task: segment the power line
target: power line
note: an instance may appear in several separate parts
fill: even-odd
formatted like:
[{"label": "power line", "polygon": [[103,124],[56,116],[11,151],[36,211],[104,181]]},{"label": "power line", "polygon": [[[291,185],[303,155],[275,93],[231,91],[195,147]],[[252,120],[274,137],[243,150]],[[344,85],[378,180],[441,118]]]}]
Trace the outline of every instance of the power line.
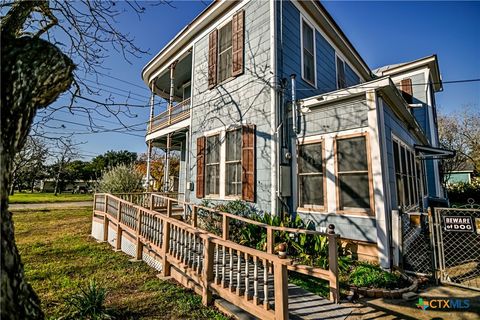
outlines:
[{"label": "power line", "polygon": [[140,86],[137,84],[121,79],[114,76],[109,75],[101,72],[96,72],[99,74],[110,78],[124,83],[129,84],[136,87],[146,91],[150,92],[150,90],[142,86]]}]

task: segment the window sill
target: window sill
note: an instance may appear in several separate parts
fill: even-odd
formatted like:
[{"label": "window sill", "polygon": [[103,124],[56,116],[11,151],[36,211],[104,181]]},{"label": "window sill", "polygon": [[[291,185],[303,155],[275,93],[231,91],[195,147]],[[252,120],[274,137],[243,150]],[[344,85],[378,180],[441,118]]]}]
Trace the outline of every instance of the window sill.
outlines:
[{"label": "window sill", "polygon": [[220,195],[214,194],[216,195],[207,195],[202,199],[211,200],[216,200],[221,201],[225,200],[226,201],[236,200],[240,200],[243,198],[240,196],[227,196],[221,197]]},{"label": "window sill", "polygon": [[336,212],[337,214],[346,215],[360,216],[372,218],[375,218],[375,214],[369,209],[368,210],[356,209],[345,209],[341,210],[337,210]]},{"label": "window sill", "polygon": [[308,80],[302,76],[301,79],[310,86],[313,88],[311,89],[317,89],[317,88],[316,84],[312,82],[309,80]]},{"label": "window sill", "polygon": [[326,211],[325,207],[309,208],[302,207],[298,207],[297,210],[297,212],[304,213],[327,213],[327,209]]},{"label": "window sill", "polygon": [[226,79],[221,82],[218,83],[213,87],[209,89],[212,90],[220,86],[222,86],[233,80],[239,76],[232,76]]}]

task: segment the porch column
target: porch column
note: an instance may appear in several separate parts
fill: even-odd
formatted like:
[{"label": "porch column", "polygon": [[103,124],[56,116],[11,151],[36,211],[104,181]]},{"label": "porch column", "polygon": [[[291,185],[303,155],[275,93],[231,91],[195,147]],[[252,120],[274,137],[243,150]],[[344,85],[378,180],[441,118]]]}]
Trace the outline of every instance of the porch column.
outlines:
[{"label": "porch column", "polygon": [[[147,158],[146,179],[147,191],[151,191],[151,173],[150,175],[151,169],[151,159],[152,145],[151,141],[148,141],[147,150]],[[151,83],[151,88],[150,109],[150,113],[148,131],[149,133],[151,130],[153,121],[154,113],[154,95],[155,97],[154,90],[154,79]]]},{"label": "porch column", "polygon": [[[169,174],[170,160],[171,138],[171,133],[167,133],[167,139],[165,151],[164,174],[164,191],[167,192],[169,191]],[[178,60],[172,63],[169,68],[170,70],[170,89],[168,109],[168,124],[171,125],[171,116],[173,107],[174,99],[174,74],[176,65],[178,62]]]}]

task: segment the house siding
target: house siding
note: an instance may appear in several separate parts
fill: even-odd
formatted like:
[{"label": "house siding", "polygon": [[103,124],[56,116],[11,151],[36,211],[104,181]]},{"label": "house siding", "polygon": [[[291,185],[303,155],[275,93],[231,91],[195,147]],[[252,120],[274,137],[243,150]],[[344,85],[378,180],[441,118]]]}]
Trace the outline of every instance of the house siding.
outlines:
[{"label": "house siding", "polygon": [[[247,123],[256,125],[256,206],[261,210],[270,211],[271,177],[271,148],[270,103],[271,99],[269,82],[271,77],[270,60],[270,14],[268,1],[249,1],[243,8],[245,12],[245,22],[244,73],[238,77],[228,80],[212,89],[208,90],[208,35],[198,40],[194,45],[193,74],[193,86],[191,122],[190,174],[190,180],[195,181],[196,173],[196,139],[208,131]],[[190,193],[190,199],[194,202],[200,202],[194,191]],[[222,200],[211,200],[214,202]]]},{"label": "house siding", "polygon": [[[302,79],[302,68],[301,61],[302,57],[300,20],[301,16],[299,9],[290,1],[281,1],[281,8],[277,12],[278,25],[280,26],[277,39],[279,56],[278,59],[278,69],[280,78],[289,78],[291,74],[296,74],[297,84],[297,97],[300,99],[333,91],[337,89],[336,80],[336,66],[335,49],[321,34],[317,29],[314,33],[315,37],[316,79],[316,87]],[[345,67],[346,81],[348,86],[355,85],[361,82],[359,77],[346,61]]]},{"label": "house siding", "polygon": [[[363,96],[341,101],[316,109],[313,107],[312,112],[302,115],[301,124],[301,132],[296,136],[300,138],[312,136],[319,136],[338,132],[341,135],[344,131],[368,127],[368,106],[364,95]],[[371,242],[375,242],[377,237],[376,230],[376,221],[374,217],[360,217],[342,214],[338,214],[333,211],[323,213],[313,213],[297,212],[303,220],[314,222],[317,230],[322,231],[330,224],[335,224],[335,232],[340,234],[343,238]],[[326,154],[326,162],[335,161],[335,155]],[[336,172],[326,172],[327,179],[335,179]],[[336,190],[331,190],[327,188],[327,199],[332,197]],[[295,166],[292,173],[296,175],[297,169]],[[294,190],[298,189],[294,186]]]},{"label": "house siding", "polygon": [[316,109],[314,109],[309,113],[301,115],[300,125],[301,131],[297,136],[298,137],[316,135],[342,131],[364,127],[368,126],[368,105],[367,105],[364,97],[351,99]]}]

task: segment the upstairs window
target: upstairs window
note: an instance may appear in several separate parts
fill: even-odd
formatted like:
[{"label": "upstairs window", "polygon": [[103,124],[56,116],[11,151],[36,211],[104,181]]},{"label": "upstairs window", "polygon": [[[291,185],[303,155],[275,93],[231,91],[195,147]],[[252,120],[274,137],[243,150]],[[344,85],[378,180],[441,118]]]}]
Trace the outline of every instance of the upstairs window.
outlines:
[{"label": "upstairs window", "polygon": [[207,137],[206,140],[207,144],[206,147],[205,156],[206,160],[205,165],[206,172],[205,195],[219,195],[220,177],[220,147],[221,147],[219,134]]},{"label": "upstairs window", "polygon": [[371,187],[367,149],[367,140],[365,135],[348,138],[341,138],[336,140],[337,166],[337,173],[338,201],[340,210],[352,210],[371,211],[372,203],[371,199],[372,195],[372,185]]},{"label": "upstairs window", "polygon": [[315,86],[315,47],[314,30],[306,21],[302,20],[302,65],[302,78],[311,84]]},{"label": "upstairs window", "polygon": [[236,130],[226,132],[226,158],[225,165],[226,163],[225,196],[242,196],[242,138],[242,132],[240,128]]},{"label": "upstairs window", "polygon": [[212,89],[218,84],[232,77],[238,76],[243,73],[244,65],[244,10],[234,13],[233,19],[218,29],[213,30],[209,35],[208,66],[208,88]]},{"label": "upstairs window", "polygon": [[336,57],[336,69],[337,85],[337,89],[347,88],[346,82],[345,69],[345,64],[343,60],[337,56]]},{"label": "upstairs window", "polygon": [[226,25],[219,29],[218,52],[218,82],[222,82],[231,76],[232,72],[232,24],[230,20]]},{"label": "upstairs window", "polygon": [[401,80],[401,82],[399,84],[399,88],[401,92],[403,97],[408,104],[413,104],[413,89],[412,80],[409,78],[408,78]]},{"label": "upstairs window", "polygon": [[299,186],[298,190],[299,194],[299,207],[311,209],[323,209],[325,200],[324,193],[324,177],[322,143],[312,143],[298,146],[298,182]]}]

